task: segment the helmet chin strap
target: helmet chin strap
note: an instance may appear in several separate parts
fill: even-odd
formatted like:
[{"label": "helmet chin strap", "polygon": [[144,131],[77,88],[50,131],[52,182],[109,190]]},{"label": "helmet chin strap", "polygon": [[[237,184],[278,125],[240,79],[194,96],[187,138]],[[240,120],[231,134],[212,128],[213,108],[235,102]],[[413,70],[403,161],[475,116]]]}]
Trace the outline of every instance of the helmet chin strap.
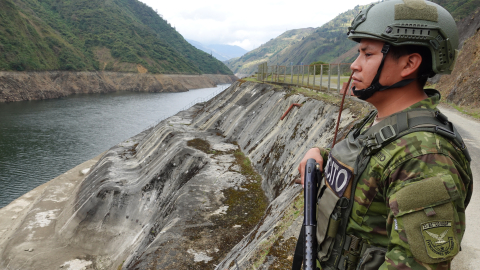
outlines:
[{"label": "helmet chin strap", "polygon": [[390,48],[390,44],[385,43],[382,48],[381,52],[383,53],[383,57],[380,65],[377,71],[377,73],[372,82],[370,86],[366,89],[358,90],[354,87],[352,88],[353,94],[357,97],[362,100],[366,100],[372,96],[379,91],[383,91],[389,89],[402,87],[414,81],[416,79],[406,79],[396,83],[390,86],[383,86],[379,83],[379,79],[382,71],[387,54]]}]

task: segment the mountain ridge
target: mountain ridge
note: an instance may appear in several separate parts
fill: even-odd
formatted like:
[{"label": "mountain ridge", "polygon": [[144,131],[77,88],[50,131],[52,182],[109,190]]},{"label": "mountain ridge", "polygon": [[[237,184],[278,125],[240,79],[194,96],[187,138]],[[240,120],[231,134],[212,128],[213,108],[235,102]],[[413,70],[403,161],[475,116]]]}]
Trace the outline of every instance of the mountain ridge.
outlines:
[{"label": "mountain ridge", "polygon": [[168,22],[164,20],[151,8],[137,0],[112,0],[107,2],[99,0],[60,0],[45,0],[40,2],[33,0],[3,0],[0,4],[0,70],[5,71],[13,70],[20,71],[26,70],[33,71],[63,70],[80,71],[110,71],[139,73],[144,72],[156,73],[195,74],[210,73],[233,74],[224,64],[190,45]]},{"label": "mountain ridge", "polygon": [[[279,48],[275,50],[261,53],[263,45],[251,51],[242,57],[225,62],[230,69],[236,74],[250,75],[257,71],[257,65],[261,62],[268,62],[269,65],[292,65],[309,64],[313,62],[319,61],[335,63],[346,62],[351,62],[356,58],[356,53],[352,54],[352,50],[355,50],[356,43],[347,39],[346,36],[347,30],[355,16],[361,10],[376,2],[366,5],[358,5],[353,8],[341,13],[333,19],[319,27],[313,28],[312,33],[303,37],[286,48]],[[441,0],[433,0],[432,2],[439,4],[449,11],[458,23],[472,15],[473,10],[480,6],[480,0],[459,0],[455,1]],[[266,44],[282,38],[288,31],[274,39],[271,40]],[[244,59],[250,55],[255,55],[255,58],[249,59]],[[470,36],[465,36],[462,41]]]},{"label": "mountain ridge", "polygon": [[237,76],[253,74],[256,70],[259,63],[267,61],[271,62],[273,58],[281,52],[293,46],[314,31],[314,28],[310,27],[309,28],[305,28],[289,30],[285,32],[276,38],[269,41],[257,48],[238,58],[231,59],[224,62]]}]

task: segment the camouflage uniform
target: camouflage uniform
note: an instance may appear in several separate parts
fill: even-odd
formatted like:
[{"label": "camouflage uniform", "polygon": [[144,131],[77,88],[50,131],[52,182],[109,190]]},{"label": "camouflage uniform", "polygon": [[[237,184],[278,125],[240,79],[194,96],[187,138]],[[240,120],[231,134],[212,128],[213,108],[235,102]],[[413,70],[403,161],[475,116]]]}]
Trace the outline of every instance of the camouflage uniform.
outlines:
[{"label": "camouflage uniform", "polygon": [[[363,239],[369,244],[388,248],[381,269],[411,269],[420,270],[450,269],[450,261],[458,252],[465,229],[465,209],[472,194],[472,175],[468,161],[460,149],[440,135],[428,132],[414,132],[395,140],[384,147],[371,158],[366,168],[361,174],[357,185],[354,189],[354,202],[347,226],[347,232]],[[439,102],[440,94],[436,93],[404,110],[407,111],[421,108],[435,110]],[[325,162],[328,158],[329,151],[320,149]],[[372,125],[367,123],[365,131]]]}]

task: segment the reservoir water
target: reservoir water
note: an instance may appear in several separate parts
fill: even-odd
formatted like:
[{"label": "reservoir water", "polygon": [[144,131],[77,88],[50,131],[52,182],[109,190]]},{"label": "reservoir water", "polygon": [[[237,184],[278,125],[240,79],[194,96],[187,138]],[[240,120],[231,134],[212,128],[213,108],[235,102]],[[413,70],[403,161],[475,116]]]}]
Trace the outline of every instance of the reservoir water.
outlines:
[{"label": "reservoir water", "polygon": [[123,92],[104,94],[75,95],[64,98],[51,100],[18,102],[5,104],[0,102],[0,209],[20,196],[78,165],[100,154],[115,145],[135,135],[164,118],[172,115],[196,101],[210,97],[214,94],[226,89],[230,85],[219,85],[218,87],[193,90],[179,93],[143,93]]}]

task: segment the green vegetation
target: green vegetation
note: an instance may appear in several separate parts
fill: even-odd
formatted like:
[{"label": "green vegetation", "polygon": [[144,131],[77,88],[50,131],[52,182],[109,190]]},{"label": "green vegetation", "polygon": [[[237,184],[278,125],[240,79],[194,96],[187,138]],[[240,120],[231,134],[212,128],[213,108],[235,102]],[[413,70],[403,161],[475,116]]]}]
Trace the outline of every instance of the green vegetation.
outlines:
[{"label": "green vegetation", "polygon": [[210,144],[208,141],[198,138],[197,138],[187,141],[187,146],[193,147],[203,152],[207,153],[207,154],[212,152]]},{"label": "green vegetation", "polygon": [[480,6],[480,0],[432,0],[430,1],[440,5],[449,11],[452,15],[456,21],[462,20],[463,19],[469,15],[474,11]]},{"label": "green vegetation", "polygon": [[[315,71],[315,75],[319,75],[322,70],[320,67],[320,65],[324,65],[323,68],[323,75],[327,75],[328,73],[329,68],[328,63],[321,61],[315,61],[317,62],[313,62],[309,65],[317,65]],[[313,70],[314,69],[310,70],[310,74],[314,75],[313,74]],[[325,65],[326,64],[328,65]]]},{"label": "green vegetation", "polygon": [[70,70],[75,71],[106,70],[130,72],[171,73],[199,74],[204,73],[214,73],[231,74],[230,70],[222,63],[209,55],[193,47],[168,23],[149,7],[136,0],[113,0],[109,1],[91,0],[45,0],[41,1],[31,0],[2,0],[0,4],[0,70]]},{"label": "green vegetation", "polygon": [[470,116],[476,119],[479,119],[480,121],[480,108],[470,105],[468,105],[460,106],[448,101],[442,101],[443,104],[446,104],[454,108],[458,111],[462,113]]},{"label": "green vegetation", "polygon": [[[200,241],[209,241],[204,239],[208,234],[208,239],[218,247],[219,251],[211,254],[212,259],[209,263],[199,262],[195,262],[196,269],[214,269],[214,263],[218,263],[222,258],[252,230],[262,221],[269,202],[262,188],[262,181],[261,177],[252,166],[251,162],[247,156],[243,153],[236,142],[230,143],[237,145],[237,149],[226,151],[216,151],[212,149],[208,141],[197,138],[187,142],[188,145],[209,154],[215,154],[219,160],[223,158],[219,155],[229,155],[235,158],[228,170],[233,173],[239,173],[245,177],[244,181],[238,187],[232,187],[222,190],[223,194],[222,203],[227,207],[225,215],[213,215],[208,219],[212,224],[206,228],[202,226],[195,226],[196,218],[194,215],[188,223],[190,225],[185,231],[185,235],[193,244]],[[224,181],[220,175],[217,181]]]},{"label": "green vegetation", "polygon": [[[287,46],[273,46],[282,40],[285,40],[285,34],[300,30],[290,30],[256,49],[237,59],[233,59],[226,63],[235,73],[248,74],[253,74],[257,69],[258,64],[262,62],[266,62],[270,65],[290,66],[291,64],[296,65],[305,64],[319,61],[330,63],[352,63],[357,54],[353,49],[356,43],[346,38],[347,29],[350,25],[356,14],[370,5],[356,6],[356,7],[340,14],[336,17],[307,35],[299,36]],[[480,5],[480,0],[433,0],[432,2],[438,3],[449,11],[457,21],[466,17],[477,9]],[[348,70],[341,73],[348,73]]]},{"label": "green vegetation", "polygon": [[273,256],[277,258],[273,265],[272,269],[287,269],[290,267],[293,260],[297,239],[293,237],[289,239],[283,239],[283,236],[286,230],[291,227],[293,223],[303,212],[302,210],[304,205],[303,190],[302,193],[298,194],[285,211],[281,220],[276,225],[273,231],[273,234],[263,241],[262,241],[257,249],[257,253],[252,259],[254,269],[259,269],[262,264],[264,263],[267,256]]},{"label": "green vegetation", "polygon": [[241,57],[232,59],[225,62],[230,69],[234,71],[234,73],[253,74],[257,69],[258,64],[267,61],[273,65],[277,63],[284,63],[282,60],[282,52],[299,42],[314,31],[314,28],[305,28],[303,29],[289,30],[278,37],[269,41],[258,48],[247,53]]},{"label": "green vegetation", "polygon": [[[292,42],[290,46],[283,48],[278,48],[262,54],[262,46],[237,59],[226,63],[236,73],[241,73],[250,74],[256,71],[257,66],[260,62],[259,60],[250,62],[247,61],[246,55],[255,55],[256,59],[261,59],[263,63],[266,61],[271,65],[295,65],[306,64],[320,61],[326,63],[331,62],[335,59],[355,46],[355,42],[351,41],[346,38],[347,29],[356,14],[361,10],[368,6],[357,6],[353,9],[345,12],[339,15],[329,22],[320,27],[315,29],[310,33]],[[276,41],[275,39],[268,42],[265,46]],[[282,39],[286,32],[276,39]]]}]

